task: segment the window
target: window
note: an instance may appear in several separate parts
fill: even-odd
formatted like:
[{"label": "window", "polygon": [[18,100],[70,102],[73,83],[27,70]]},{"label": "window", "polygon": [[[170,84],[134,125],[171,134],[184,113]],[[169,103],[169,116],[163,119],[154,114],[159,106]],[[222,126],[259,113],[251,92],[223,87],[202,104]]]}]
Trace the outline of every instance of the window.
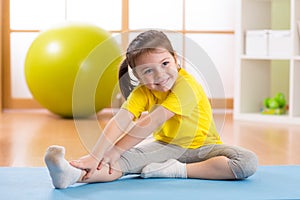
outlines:
[{"label": "window", "polygon": [[[234,38],[235,0],[151,0],[76,0],[3,0],[4,4],[2,16],[5,22],[2,29],[2,34],[4,38],[3,47],[7,51],[2,51],[4,66],[2,77],[4,78],[4,85],[3,96],[5,108],[32,108],[37,107],[27,87],[24,75],[24,62],[28,48],[39,32],[66,21],[73,21],[93,24],[101,27],[109,31],[114,35],[123,34],[129,32],[128,37],[124,40],[120,38],[119,42],[124,46],[143,29],[156,28],[170,31],[168,34],[176,50],[182,57],[191,50],[186,46],[186,37],[192,40],[206,51],[215,64],[218,71],[221,75],[225,90],[226,98],[233,98],[233,66]],[[183,61],[182,64],[188,68],[191,66]],[[201,77],[199,75],[199,82],[203,81]]]}]

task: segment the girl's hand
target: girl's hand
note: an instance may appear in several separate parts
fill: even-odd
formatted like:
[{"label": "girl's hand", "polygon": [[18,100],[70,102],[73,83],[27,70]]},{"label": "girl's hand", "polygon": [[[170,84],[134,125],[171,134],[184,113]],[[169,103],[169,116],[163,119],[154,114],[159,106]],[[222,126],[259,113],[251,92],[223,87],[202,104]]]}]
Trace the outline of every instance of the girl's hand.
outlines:
[{"label": "girl's hand", "polygon": [[113,146],[110,150],[105,153],[102,160],[100,162],[97,168],[99,171],[103,166],[103,165],[107,164],[109,168],[109,174],[112,174],[114,168],[115,170],[116,168],[116,163],[120,158],[122,151],[118,149],[116,148],[118,147]]},{"label": "girl's hand", "polygon": [[70,161],[70,164],[75,167],[82,170],[86,171],[86,173],[82,179],[85,180],[90,178],[93,174],[97,168],[98,164],[99,166],[99,161],[95,156],[91,155],[86,155],[77,160]]}]

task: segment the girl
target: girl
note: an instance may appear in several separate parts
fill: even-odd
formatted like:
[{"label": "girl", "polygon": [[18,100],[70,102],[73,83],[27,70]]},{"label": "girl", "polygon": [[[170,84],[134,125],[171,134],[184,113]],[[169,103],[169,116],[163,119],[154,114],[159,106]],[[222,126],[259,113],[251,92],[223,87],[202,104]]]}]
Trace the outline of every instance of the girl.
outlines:
[{"label": "girl", "polygon": [[[165,177],[211,179],[244,179],[254,174],[257,167],[257,156],[252,152],[240,147],[224,145],[216,129],[212,115],[210,104],[202,88],[193,77],[178,65],[176,55],[168,38],[162,31],[150,30],[140,34],[131,42],[127,50],[125,59],[121,65],[119,72],[120,88],[126,100],[119,111],[107,124],[91,153],[75,161],[67,162],[64,158],[65,148],[57,146],[49,147],[44,158],[50,173],[53,184],[56,188],[65,188],[77,182],[87,183],[113,181],[126,174],[139,173],[143,178],[156,177]],[[135,88],[128,72],[129,66],[139,83]],[[154,141],[138,145],[136,145],[153,133]],[[147,110],[147,114],[140,116]]]}]

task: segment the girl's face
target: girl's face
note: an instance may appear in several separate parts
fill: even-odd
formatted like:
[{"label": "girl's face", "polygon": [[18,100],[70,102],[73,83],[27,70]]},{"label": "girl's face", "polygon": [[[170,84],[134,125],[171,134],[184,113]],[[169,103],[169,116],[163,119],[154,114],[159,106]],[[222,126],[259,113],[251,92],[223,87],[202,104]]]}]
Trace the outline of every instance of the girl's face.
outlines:
[{"label": "girl's face", "polygon": [[157,91],[166,92],[170,90],[173,86],[178,76],[178,66],[176,61],[174,57],[166,50],[152,51],[154,52],[145,53],[138,57],[135,63],[136,67],[134,69],[134,73],[141,83],[145,85],[148,89]]}]

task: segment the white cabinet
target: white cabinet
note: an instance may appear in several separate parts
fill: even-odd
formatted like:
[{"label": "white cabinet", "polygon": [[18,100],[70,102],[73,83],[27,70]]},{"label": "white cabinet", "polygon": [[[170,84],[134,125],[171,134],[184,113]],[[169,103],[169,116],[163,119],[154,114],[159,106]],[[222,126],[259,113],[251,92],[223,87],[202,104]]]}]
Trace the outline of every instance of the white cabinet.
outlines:
[{"label": "white cabinet", "polygon": [[[236,54],[234,112],[234,118],[238,120],[243,120],[267,122],[282,123],[291,123],[300,124],[300,45],[298,25],[300,22],[300,0],[238,0],[237,5]],[[246,33],[254,30],[259,31],[267,31],[274,34],[268,38],[267,54],[246,54]],[[263,102],[264,98],[273,96],[279,92],[283,92],[286,96],[288,107],[287,113],[282,115],[264,115],[260,113],[263,106]],[[289,35],[283,34],[286,38],[279,38],[278,31],[284,33],[289,33]],[[287,48],[287,51],[280,52],[279,46],[283,48]]]}]

